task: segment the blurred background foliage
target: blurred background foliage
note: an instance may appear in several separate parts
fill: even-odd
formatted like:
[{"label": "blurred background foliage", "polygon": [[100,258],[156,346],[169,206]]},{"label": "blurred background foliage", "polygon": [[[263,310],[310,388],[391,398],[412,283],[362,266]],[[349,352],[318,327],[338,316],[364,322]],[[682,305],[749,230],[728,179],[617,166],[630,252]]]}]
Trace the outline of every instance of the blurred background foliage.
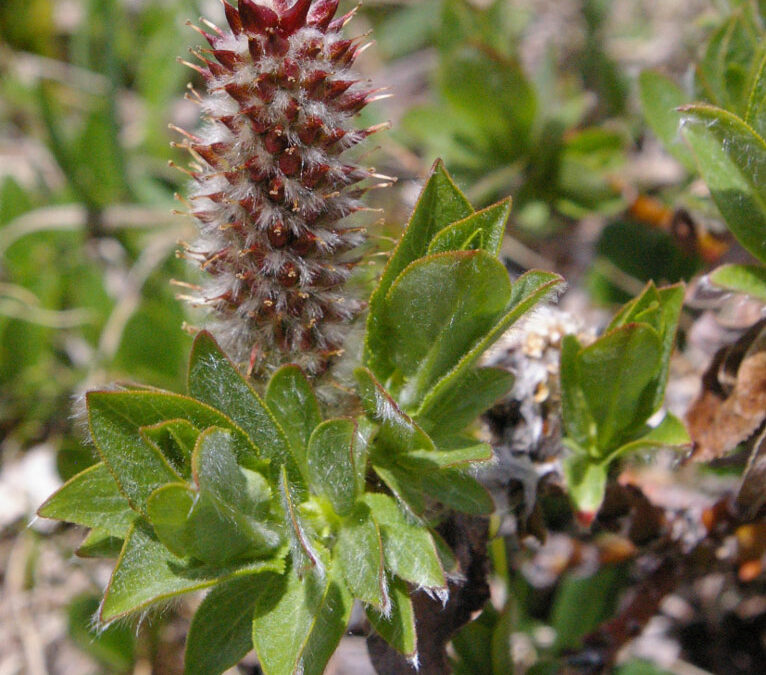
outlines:
[{"label": "blurred background foliage", "polygon": [[[515,204],[504,250],[513,269],[547,263],[587,290],[594,304],[625,302],[650,278],[660,283],[687,280],[732,255],[732,242],[699,179],[695,159],[678,134],[680,118],[673,108],[692,101],[704,100],[745,116],[749,66],[764,49],[764,0],[721,0],[670,3],[666,10],[638,1],[580,0],[523,2],[519,0],[367,0],[352,28],[358,33],[372,27],[376,43],[358,64],[364,75],[390,86],[395,98],[364,111],[370,122],[392,119],[395,125],[372,155],[378,168],[401,178],[398,187],[374,198],[387,214],[384,230],[395,235],[409,208],[414,185],[438,155],[478,206],[511,194]],[[76,424],[76,396],[88,388],[124,379],[180,391],[190,339],[181,326],[200,321],[177,301],[170,280],[189,278],[189,272],[175,254],[177,242],[195,236],[175,193],[183,193],[187,177],[169,164],[186,164],[169,123],[192,130],[198,123],[198,109],[183,97],[194,73],[177,62],[199,39],[184,23],[201,15],[220,20],[220,4],[204,0],[2,0],[0,10],[0,468],[41,443],[56,456],[60,479],[66,479],[94,460]],[[500,645],[514,631],[554,626],[558,638],[546,650],[553,659],[610,614],[616,592],[628,582],[617,567],[591,583],[566,577],[542,611],[527,589],[515,589],[505,610],[489,609],[456,640],[456,672],[509,673]],[[77,598],[69,609],[70,637],[109,672],[126,672],[140,655],[159,651],[156,624],[137,646],[133,631],[116,628],[97,637],[89,626],[94,597]],[[660,673],[654,667],[636,662],[620,673]],[[534,672],[556,672],[541,664]]]}]

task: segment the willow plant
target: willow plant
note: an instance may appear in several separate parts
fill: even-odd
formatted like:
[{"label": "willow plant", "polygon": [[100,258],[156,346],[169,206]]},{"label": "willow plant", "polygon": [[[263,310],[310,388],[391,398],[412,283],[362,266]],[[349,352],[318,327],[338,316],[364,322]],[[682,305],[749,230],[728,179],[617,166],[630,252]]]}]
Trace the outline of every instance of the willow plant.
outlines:
[{"label": "willow plant", "polygon": [[360,199],[371,184],[388,181],[348,159],[346,151],[380,128],[355,128],[355,114],[378,95],[349,70],[363,45],[340,34],[351,15],[334,18],[338,0],[273,0],[268,5],[240,0],[237,7],[224,3],[228,29],[205,22],[199,29],[212,48],[198,52],[208,93],[196,95],[206,122],[197,134],[183,132],[193,158],[190,202],[201,236],[183,252],[201,267],[206,280],[188,296],[211,309],[211,330],[198,333],[191,352],[186,395],[133,386],[88,393],[88,423],[99,462],[70,480],[40,508],[40,514],[91,528],[78,554],[118,557],[97,616],[102,626],[194,590],[210,589],[195,614],[187,642],[186,673],[218,673],[233,665],[254,647],[266,674],[320,673],[344,633],[354,601],[362,602],[373,629],[416,664],[418,648],[411,594],[419,589],[446,600],[449,580],[461,574],[451,551],[434,529],[445,508],[477,515],[492,512],[492,498],[475,478],[475,467],[492,460],[492,449],[469,432],[476,417],[511,387],[513,376],[502,370],[480,367],[480,355],[532,306],[556,293],[563,281],[555,273],[531,272],[512,283],[497,256],[511,202],[507,200],[476,213],[439,162],[434,166],[407,226],[369,300],[363,356],[355,371],[356,395],[343,416],[325,419],[313,384],[343,347],[347,332],[366,304],[343,289],[365,233],[347,218],[364,207]]}]

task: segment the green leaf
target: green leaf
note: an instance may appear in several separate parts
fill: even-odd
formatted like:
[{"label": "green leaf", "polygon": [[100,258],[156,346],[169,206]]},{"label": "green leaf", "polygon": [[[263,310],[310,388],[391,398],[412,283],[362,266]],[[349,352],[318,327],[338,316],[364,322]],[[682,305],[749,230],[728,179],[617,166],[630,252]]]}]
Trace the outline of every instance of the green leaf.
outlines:
[{"label": "green leaf", "polygon": [[357,368],[354,372],[363,408],[370,419],[381,426],[373,447],[373,453],[377,447],[386,452],[394,453],[407,452],[414,449],[436,450],[433,442],[429,437],[410,417],[403,413],[392,397],[380,384],[367,368]]},{"label": "green leaf", "polygon": [[[499,613],[491,603],[487,603],[480,615],[460,629],[452,638],[452,645],[458,658],[454,672],[458,675],[481,674],[496,675],[492,661],[492,636],[499,618]],[[514,670],[504,671],[512,674]]]},{"label": "green leaf", "polygon": [[148,523],[139,519],[133,525],[127,535],[123,549],[111,576],[100,611],[100,621],[108,622],[148,606],[153,603],[172,598],[181,594],[205,588],[219,582],[253,571],[280,571],[284,565],[280,558],[239,566],[209,568],[204,566],[192,565],[173,555],[159,541]]},{"label": "green leaf", "polygon": [[203,330],[196,337],[191,351],[188,379],[189,393],[196,398],[222,411],[246,432],[262,457],[272,462],[272,478],[276,480],[281,466],[286,464],[291,481],[300,481],[298,465],[284,431],[252,387],[221,350],[211,335]]},{"label": "green leaf", "polygon": [[711,272],[708,277],[712,283],[727,290],[739,293],[744,293],[762,301],[766,301],[766,267],[755,265],[745,265],[732,264],[721,266]]},{"label": "green leaf", "polygon": [[198,428],[216,426],[231,429],[239,461],[254,462],[256,451],[247,437],[231,420],[218,411],[191,398],[170,393],[151,390],[137,391],[88,392],[87,399],[91,434],[100,453],[134,508],[142,510],[149,495],[161,485],[182,480],[180,476],[156,447],[145,442],[141,435],[141,428],[157,424],[168,420],[185,419]]},{"label": "green leaf", "polygon": [[695,153],[700,171],[718,208],[725,219],[730,230],[743,246],[762,262],[766,262],[766,142],[746,123],[726,110],[703,104],[682,106],[685,124],[683,134]]},{"label": "green leaf", "polygon": [[397,576],[417,586],[431,589],[446,588],[446,581],[433,538],[425,526],[409,522],[392,498],[382,493],[366,493],[363,499],[371,510],[372,516],[380,529],[386,566]]},{"label": "green leaf", "polygon": [[755,22],[754,17],[746,3],[740,3],[740,7],[731,12],[727,20],[722,23],[709,40],[703,59],[698,63],[697,78],[704,93],[710,101],[739,115],[744,115],[747,104],[747,71],[755,59],[761,31]]},{"label": "green leaf", "polygon": [[309,485],[316,494],[324,496],[329,500],[337,514],[344,516],[349,514],[353,508],[358,495],[359,476],[364,474],[365,466],[356,466],[356,454],[354,449],[357,433],[357,426],[353,420],[345,419],[330,419],[316,427],[310,438],[307,453],[307,463],[309,471]]},{"label": "green leaf", "polygon": [[253,624],[253,641],[264,675],[293,675],[301,672],[307,675],[320,675],[337,646],[346,629],[353,603],[353,599],[340,578],[335,566],[331,566],[323,577],[310,573],[301,578],[293,568],[284,575],[269,574],[259,577]]},{"label": "green leaf", "polygon": [[513,283],[510,296],[504,310],[487,333],[471,347],[470,351],[462,357],[455,367],[440,379],[426,395],[417,414],[422,410],[428,409],[443,396],[448,395],[449,390],[466,375],[489,347],[516,321],[538,303],[550,297],[563,287],[564,279],[556,274],[534,270],[524,274]]},{"label": "green leaf", "polygon": [[498,52],[488,52],[474,46],[462,45],[443,60],[439,74],[439,90],[451,109],[475,129],[471,137],[478,150],[498,163],[509,164],[518,158],[528,147],[537,109],[535,91],[525,75],[518,60]]},{"label": "green leaf", "polygon": [[126,672],[130,671],[135,659],[134,653],[136,640],[132,627],[127,625],[114,625],[100,630],[93,625],[93,616],[98,613],[99,600],[96,596],[86,595],[75,598],[69,605],[67,609],[68,629],[69,636],[78,647],[102,664],[108,667],[110,672]]},{"label": "green leaf", "polygon": [[386,485],[403,506],[409,512],[416,517],[423,515],[426,507],[425,500],[419,480],[408,470],[400,468],[391,462],[387,461],[385,457],[373,458],[372,465],[377,475]]},{"label": "green leaf", "polygon": [[592,446],[595,442],[595,425],[579,382],[578,356],[582,348],[575,335],[568,334],[563,337],[560,361],[560,380],[563,422],[567,436],[583,449]]},{"label": "green leaf", "polygon": [[417,638],[415,626],[415,615],[406,584],[397,578],[389,582],[391,605],[389,613],[385,615],[372,607],[366,607],[366,614],[373,628],[389,644],[395,649],[404,655],[411,658],[415,657],[417,652]]},{"label": "green leaf", "polygon": [[580,351],[577,357],[577,369],[579,385],[596,427],[597,451],[600,457],[613,448],[623,434],[628,433],[646,420],[636,418],[642,409],[641,397],[648,384],[656,377],[661,366],[662,344],[656,330],[645,324],[627,324],[608,333]]},{"label": "green leaf", "polygon": [[195,501],[196,492],[184,483],[172,483],[163,486],[154,491],[147,501],[147,516],[153,527],[155,533],[164,546],[174,555],[180,557],[187,555],[193,544],[191,540],[191,533],[187,523]]},{"label": "green leaf", "polygon": [[664,75],[655,71],[647,70],[641,73],[639,77],[639,93],[645,119],[666,150],[682,164],[689,172],[697,172],[694,157],[684,144],[680,134],[681,116],[677,108],[688,102],[688,97],[674,82]]},{"label": "green leaf", "polygon": [[191,456],[200,432],[197,428],[185,419],[175,419],[148,426],[141,427],[140,434],[145,441],[158,449],[169,461],[175,470],[185,478],[189,478],[191,470]]},{"label": "green leaf", "polygon": [[354,597],[374,606],[385,613],[389,612],[390,604],[383,562],[383,551],[380,531],[367,506],[360,502],[354,510],[344,521],[338,534],[334,554],[347,585]]},{"label": "green leaf", "polygon": [[761,46],[761,51],[760,58],[756,63],[748,100],[748,104],[745,116],[745,123],[752,127],[757,134],[762,138],[766,138],[766,47]]},{"label": "green leaf", "polygon": [[436,451],[422,450],[414,450],[398,458],[399,466],[408,467],[417,472],[425,472],[451,468],[467,468],[472,464],[488,462],[493,458],[492,448],[488,443],[477,442],[473,439],[457,439],[469,444],[455,443],[455,447],[448,449],[440,449]]},{"label": "green leaf", "polygon": [[258,508],[251,495],[246,477],[236,462],[230,434],[223,430],[212,428],[201,433],[192,460],[192,471],[200,492],[189,515],[188,527],[191,555],[205,561],[215,564],[222,564],[241,557],[262,557],[274,551],[281,543],[279,535],[259,517]]},{"label": "green leaf", "polygon": [[421,478],[422,490],[446,506],[455,510],[474,515],[488,515],[494,511],[494,503],[488,491],[472,476],[459,469],[445,469],[440,471],[426,472]]},{"label": "green leaf", "polygon": [[671,413],[667,413],[661,423],[639,438],[620,447],[610,456],[609,460],[638,452],[654,451],[661,448],[682,449],[687,449],[691,442],[689,435],[683,423]]},{"label": "green leaf", "polygon": [[381,379],[387,379],[394,367],[387,359],[386,338],[381,323],[383,319],[384,299],[394,281],[409,264],[426,254],[430,243],[434,236],[448,225],[472,214],[473,209],[446,171],[441,161],[437,160],[434,164],[419,197],[404,233],[396,246],[370,299],[370,308],[367,323],[367,332],[363,362]]},{"label": "green leaf", "polygon": [[657,411],[663,403],[669,371],[671,354],[674,348],[677,329],[685,294],[685,286],[680,283],[658,289],[660,310],[662,316],[660,336],[662,341],[661,360],[661,366],[658,374],[655,379],[654,394],[645,412],[647,418]]},{"label": "green leaf", "polygon": [[124,538],[112,535],[102,530],[96,529],[92,529],[74,553],[79,557],[86,558],[109,558],[114,559],[118,558],[124,543]]},{"label": "green leaf", "polygon": [[616,675],[675,675],[670,671],[662,668],[648,661],[640,660],[632,660],[620,667],[615,671]]},{"label": "green leaf", "polygon": [[455,669],[456,675],[468,675],[480,673],[486,673],[494,675],[512,675],[514,670],[510,647],[511,634],[513,631],[515,614],[514,607],[515,601],[511,598],[500,613],[488,602],[480,616],[462,628],[453,638],[453,646],[459,659]]},{"label": "green leaf", "polygon": [[595,516],[603,501],[605,493],[607,477],[607,468],[606,464],[594,461],[589,455],[577,453],[566,457],[563,462],[563,468],[565,480],[569,496],[578,511],[590,517]]},{"label": "green leaf", "polygon": [[38,510],[38,515],[45,518],[52,518],[74,523],[99,530],[104,534],[120,538],[125,537],[137,514],[130,506],[127,499],[120,491],[113,477],[104,463],[98,463],[73,477],[43,503]]},{"label": "green leaf", "polygon": [[[498,254],[502,241],[506,223],[511,210],[511,197],[490,206],[448,226],[436,234],[432,240],[427,250],[428,254],[481,248],[494,255]],[[469,246],[469,242],[478,242]],[[475,235],[480,234],[478,241]]]},{"label": "green leaf", "polygon": [[206,595],[193,617],[186,643],[184,675],[208,675],[220,673],[236,665],[253,647],[252,631],[253,617],[261,587],[261,579],[270,579],[271,574],[262,577],[250,574],[246,574],[232,580],[218,584]]},{"label": "green leaf", "polygon": [[429,396],[418,411],[414,421],[439,440],[463,429],[509,391],[513,385],[514,375],[508,371],[497,368],[479,368],[465,370],[450,381],[450,387],[441,387],[437,395]]},{"label": "green leaf", "polygon": [[[6,175],[0,184],[0,227],[1,227],[33,208],[33,203],[28,194],[11,175]],[[5,246],[2,246],[0,251],[4,250]]]},{"label": "green leaf", "polygon": [[303,371],[297,365],[289,364],[278,369],[271,378],[266,391],[265,400],[268,407],[288,437],[299,466],[305,475],[305,455],[311,433],[322,420],[318,401]]},{"label": "green leaf", "polygon": [[667,380],[670,358],[674,346],[676,329],[684,298],[684,284],[677,284],[659,289],[654,286],[653,282],[649,282],[642,293],[624,306],[609,325],[607,332],[631,322],[639,322],[648,324],[658,332],[662,343],[661,366],[652,386],[641,399],[643,405],[638,415],[646,419],[659,409],[662,403]]},{"label": "green leaf", "polygon": [[659,333],[663,332],[663,325],[661,321],[660,304],[660,295],[654,283],[650,281],[640,294],[621,307],[607,327],[606,332],[622,327],[631,322],[640,322],[647,323]]},{"label": "green leaf", "polygon": [[612,616],[624,577],[622,570],[616,566],[606,566],[590,577],[581,577],[571,574],[564,575],[556,594],[551,612],[551,621],[556,633],[555,649],[560,650],[578,647],[582,637],[594,629],[602,622]]},{"label": "green leaf", "polygon": [[227,430],[214,427],[210,427],[200,434],[192,456],[192,474],[195,482],[201,490],[206,490],[233,508],[244,513],[254,514],[257,508],[248,489],[246,477],[237,462],[231,434]]},{"label": "green leaf", "polygon": [[385,299],[385,327],[389,357],[407,381],[397,399],[404,408],[417,407],[434,383],[453,368],[471,349],[477,341],[488,333],[500,317],[507,303],[511,286],[507,271],[499,261],[484,251],[462,251],[436,254],[412,263],[395,281]]},{"label": "green leaf", "polygon": [[293,565],[301,575],[312,567],[319,570],[324,570],[322,562],[314,544],[311,540],[298,510],[295,497],[286,472],[286,468],[282,467],[279,486],[283,510],[288,521],[288,526],[287,530],[292,554]]}]

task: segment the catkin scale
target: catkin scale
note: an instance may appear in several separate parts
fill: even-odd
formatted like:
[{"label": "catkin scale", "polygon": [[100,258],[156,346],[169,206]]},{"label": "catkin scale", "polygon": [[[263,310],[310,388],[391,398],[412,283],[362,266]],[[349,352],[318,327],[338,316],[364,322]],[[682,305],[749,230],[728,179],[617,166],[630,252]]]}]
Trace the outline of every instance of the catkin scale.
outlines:
[{"label": "catkin scale", "polygon": [[257,371],[289,361],[297,363],[313,374],[321,373],[341,348],[346,324],[359,314],[364,304],[343,291],[354,264],[343,257],[365,241],[365,229],[343,225],[346,217],[364,208],[359,199],[370,186],[369,181],[384,178],[348,159],[345,152],[385,125],[356,129],[352,118],[378,94],[349,71],[362,46],[359,39],[345,39],[340,32],[354,12],[334,19],[339,0],[272,0],[266,4],[240,0],[236,7],[223,1],[228,31],[203,21],[205,28],[196,27],[211,47],[194,53],[203,63],[194,67],[206,81],[207,97],[197,96],[207,124],[196,134],[185,133],[185,146],[193,157],[190,209],[199,226],[200,238],[181,253],[205,271],[205,282],[196,294],[184,297],[211,310],[214,316],[211,328],[232,357]]}]

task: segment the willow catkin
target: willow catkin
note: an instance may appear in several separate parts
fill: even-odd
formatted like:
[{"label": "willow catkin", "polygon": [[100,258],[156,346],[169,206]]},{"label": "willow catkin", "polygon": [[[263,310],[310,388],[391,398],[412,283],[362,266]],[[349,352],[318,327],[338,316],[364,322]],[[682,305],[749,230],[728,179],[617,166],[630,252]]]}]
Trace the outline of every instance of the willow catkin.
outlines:
[{"label": "willow catkin", "polygon": [[215,316],[211,328],[233,358],[254,370],[294,361],[316,375],[340,351],[347,325],[361,310],[364,304],[343,290],[354,264],[347,254],[365,241],[365,230],[348,224],[346,217],[364,208],[359,199],[374,180],[389,180],[349,160],[346,151],[387,124],[358,130],[353,124],[356,113],[379,95],[349,69],[363,47],[359,39],[346,39],[340,32],[354,12],[334,19],[339,0],[270,0],[263,4],[239,0],[237,8],[224,2],[228,30],[205,21],[197,29],[212,47],[195,53],[202,65],[189,64],[201,73],[208,91],[204,97],[192,92],[201,106],[206,124],[197,134],[184,133],[184,145],[193,156],[190,209],[199,226],[200,238],[182,253],[205,271],[205,282],[183,298],[208,307]]}]

